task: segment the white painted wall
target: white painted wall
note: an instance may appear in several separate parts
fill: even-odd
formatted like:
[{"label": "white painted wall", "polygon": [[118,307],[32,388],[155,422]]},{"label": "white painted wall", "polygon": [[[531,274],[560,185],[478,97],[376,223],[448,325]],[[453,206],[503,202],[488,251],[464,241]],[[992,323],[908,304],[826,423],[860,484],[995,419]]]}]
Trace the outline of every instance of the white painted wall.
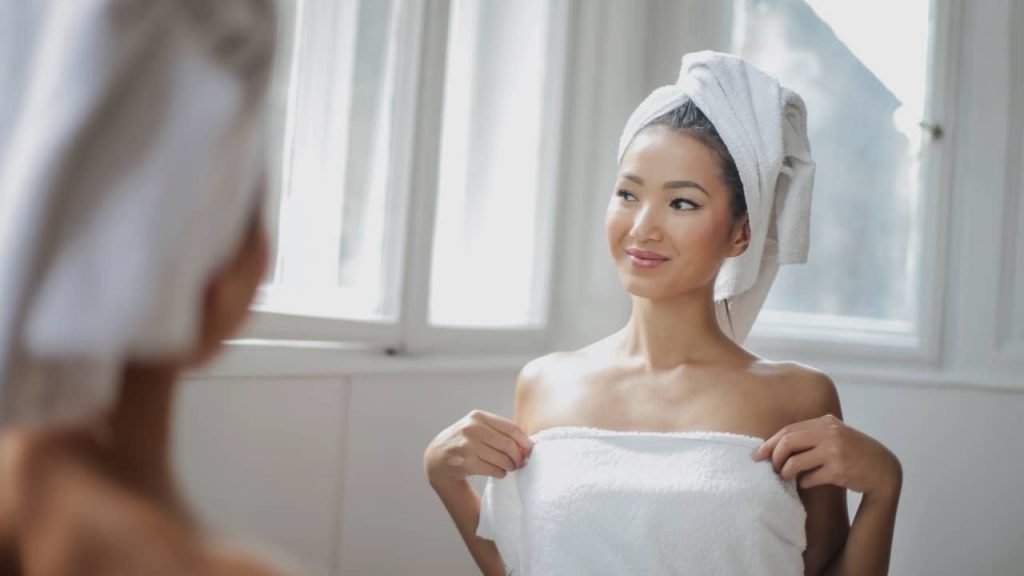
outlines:
[{"label": "white painted wall", "polygon": [[338,544],[338,524],[344,475],[347,388],[344,379],[323,380],[285,379],[261,380],[190,380],[179,395],[176,424],[177,460],[186,492],[213,527],[267,552],[298,560],[312,574],[336,574],[333,563]]},{"label": "white painted wall", "polygon": [[[404,374],[366,376],[334,381],[196,381],[189,383],[181,401],[178,434],[181,469],[187,490],[205,514],[230,531],[260,539],[298,559],[311,574],[449,576],[474,574],[474,566],[444,509],[422,477],[422,449],[437,432],[475,407],[511,416],[514,369],[500,371],[419,376]],[[905,481],[897,524],[891,574],[898,576],[983,574],[1008,576],[1024,574],[1024,502],[1019,493],[1024,472],[1018,431],[1024,408],[1024,395],[1017,393],[838,381],[846,420],[889,446],[903,461]],[[859,499],[850,498],[851,515]]]},{"label": "white painted wall", "polygon": [[[1014,176],[1024,163],[1021,129],[1024,123],[1024,44],[1009,33],[1024,28],[1024,1],[993,0],[985,2],[951,2],[961,26],[955,117],[946,119],[953,155],[954,192],[948,228],[937,241],[949,243],[940,363],[895,371],[864,363],[832,366],[827,358],[800,358],[829,372],[838,384],[846,421],[883,441],[900,457],[906,474],[890,573],[899,576],[1024,575],[1024,451],[1021,434],[1024,411],[1024,319],[1013,313],[1005,330],[995,329],[1008,310],[1024,308],[1024,287],[1018,267],[1024,253],[1024,215],[1021,178]],[[179,404],[177,436],[180,470],[187,491],[213,525],[261,539],[298,560],[310,573],[358,575],[470,575],[476,571],[447,515],[423,479],[421,451],[437,432],[475,407],[511,416],[514,375],[523,360],[444,360],[342,359],[329,353],[234,351],[225,361],[188,383]],[[616,138],[626,115],[648,90],[672,77],[679,52],[722,45],[710,31],[726,29],[722,4],[712,0],[631,2],[592,0],[574,5],[573,81],[566,120],[563,182],[568,193],[562,202],[558,241],[565,264],[556,271],[555,322],[551,348],[567,348],[617,328],[625,318],[626,303],[605,255],[600,221]],[[790,357],[785,351],[771,350],[772,358]],[[851,515],[859,499],[851,495]]]}]

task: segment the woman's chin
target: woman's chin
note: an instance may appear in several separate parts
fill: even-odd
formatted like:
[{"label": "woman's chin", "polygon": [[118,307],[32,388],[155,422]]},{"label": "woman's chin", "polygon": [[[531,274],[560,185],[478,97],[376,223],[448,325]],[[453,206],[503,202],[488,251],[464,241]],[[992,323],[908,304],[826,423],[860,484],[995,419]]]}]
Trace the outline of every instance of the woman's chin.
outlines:
[{"label": "woman's chin", "polygon": [[656,301],[663,301],[674,300],[689,293],[697,294],[712,289],[714,278],[706,281],[685,282],[678,278],[643,276],[620,271],[619,276],[622,285],[631,296]]},{"label": "woman's chin", "polygon": [[663,280],[650,278],[641,278],[631,275],[624,275],[619,277],[624,287],[631,296],[653,300],[661,300],[672,296],[672,290]]}]

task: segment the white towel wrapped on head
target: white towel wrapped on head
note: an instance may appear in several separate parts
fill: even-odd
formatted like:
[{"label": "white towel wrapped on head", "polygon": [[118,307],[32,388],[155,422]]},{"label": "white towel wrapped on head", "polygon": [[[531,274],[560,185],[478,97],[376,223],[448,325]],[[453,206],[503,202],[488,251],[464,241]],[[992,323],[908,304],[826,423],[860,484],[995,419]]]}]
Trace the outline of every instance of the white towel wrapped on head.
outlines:
[{"label": "white towel wrapped on head", "polygon": [[237,250],[257,209],[263,174],[263,100],[274,52],[275,20],[271,0],[212,2],[201,0],[154,0],[143,2],[79,0],[28,3],[15,9],[29,11],[37,28],[24,34],[29,44],[18,48],[31,62],[32,73],[24,85],[6,86],[6,90],[21,91],[14,121],[0,165],[0,424],[50,425],[80,420],[110,407],[116,395],[123,363],[139,359],[177,359],[188,354],[198,339],[205,285]]},{"label": "white towel wrapped on head", "polygon": [[727,259],[717,276],[714,297],[717,304],[729,299],[731,327],[718,306],[719,318],[726,333],[739,343],[744,340],[766,298],[780,264],[806,263],[809,247],[809,224],[815,164],[812,158],[807,133],[805,104],[798,94],[780,84],[777,80],[741,58],[725,53],[702,51],[684,55],[677,84],[657,88],[632,113],[621,136],[618,151],[619,163],[636,134],[656,118],[691,100],[714,125],[736,164],[742,182],[750,220],[751,240],[747,250],[739,256]]}]

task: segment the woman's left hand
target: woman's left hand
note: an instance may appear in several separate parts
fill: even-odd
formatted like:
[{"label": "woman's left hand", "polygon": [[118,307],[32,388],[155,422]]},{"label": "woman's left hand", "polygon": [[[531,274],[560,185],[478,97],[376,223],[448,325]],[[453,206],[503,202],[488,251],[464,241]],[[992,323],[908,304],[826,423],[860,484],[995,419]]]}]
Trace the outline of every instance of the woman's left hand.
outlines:
[{"label": "woman's left hand", "polygon": [[849,426],[830,413],[820,417],[791,424],[781,429],[758,448],[753,454],[755,461],[770,457],[775,470],[785,481],[800,476],[798,483],[802,489],[825,484],[837,485],[865,494],[897,498],[902,485],[902,467],[896,456],[877,440]]}]

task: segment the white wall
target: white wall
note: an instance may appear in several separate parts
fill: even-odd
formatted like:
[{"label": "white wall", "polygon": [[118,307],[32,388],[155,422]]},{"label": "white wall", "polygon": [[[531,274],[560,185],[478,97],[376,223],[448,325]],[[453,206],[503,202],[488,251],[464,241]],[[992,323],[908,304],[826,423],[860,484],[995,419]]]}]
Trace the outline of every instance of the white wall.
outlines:
[{"label": "white wall", "polygon": [[338,523],[344,479],[347,388],[344,380],[271,379],[267,380],[196,379],[187,382],[178,400],[176,426],[176,458],[186,492],[213,527],[261,550],[299,560],[311,573],[332,574],[338,543]]},{"label": "white wall", "polygon": [[[421,461],[423,449],[435,434],[474,407],[510,416],[515,369],[494,372],[376,375],[326,381],[279,380],[259,382],[201,380],[189,382],[181,401],[178,434],[181,469],[186,489],[205,514],[230,531],[261,539],[301,561],[310,574],[451,576],[475,574],[474,567],[444,509],[424,480]],[[839,381],[839,389],[846,420],[889,446],[902,460],[905,476],[892,561],[892,575],[1018,575],[1024,566],[1024,500],[1018,496],[1024,472],[1019,438],[1015,437],[1024,411],[1024,396],[1013,393]],[[858,498],[850,497],[851,516]]]},{"label": "white wall", "polygon": [[[892,575],[1024,575],[1024,499],[1020,498],[1024,461],[1020,435],[1024,404],[1024,213],[1020,169],[1024,164],[1024,42],[1010,36],[1011,25],[1024,29],[1024,1],[996,0],[985,2],[952,2],[961,33],[957,50],[956,117],[946,118],[954,181],[948,227],[936,242],[949,244],[941,325],[943,355],[939,363],[893,371],[865,363],[832,367],[826,359],[800,358],[827,370],[837,382],[847,421],[882,441],[902,459],[905,477],[891,570]],[[474,407],[511,416],[513,380],[521,359],[462,362],[368,359],[353,364],[322,351],[313,355],[273,356],[237,349],[219,366],[187,384],[178,410],[178,456],[184,484],[203,514],[229,531],[261,538],[300,561],[311,573],[365,575],[469,575],[476,571],[445,511],[423,480],[421,450],[438,431]],[[571,99],[565,127],[564,182],[568,183],[557,244],[572,256],[556,275],[554,348],[566,348],[619,327],[627,308],[604,252],[600,226],[603,203],[587,201],[609,182],[616,139],[626,115],[650,88],[673,77],[679,52],[706,47],[725,48],[712,31],[728,29],[723,4],[711,0],[631,2],[596,0],[575,4]],[[851,515],[858,500],[851,495]]]},{"label": "white wall", "polygon": [[890,574],[895,576],[936,575],[1021,575],[1024,569],[1024,500],[1019,497],[1024,468],[1018,431],[1024,408],[1024,396],[1018,393],[898,386],[888,382],[879,384],[839,384],[845,420],[882,441],[900,458],[904,469],[904,484],[898,516]]}]

